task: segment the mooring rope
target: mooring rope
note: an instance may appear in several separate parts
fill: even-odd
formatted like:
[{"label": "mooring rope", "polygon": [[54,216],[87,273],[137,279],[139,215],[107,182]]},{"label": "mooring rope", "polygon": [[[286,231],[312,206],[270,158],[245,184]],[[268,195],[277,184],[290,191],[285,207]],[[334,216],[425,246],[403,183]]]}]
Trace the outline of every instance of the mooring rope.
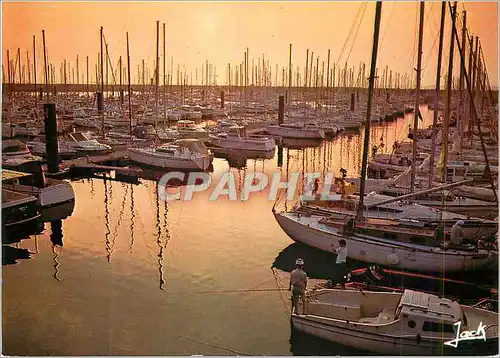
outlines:
[{"label": "mooring rope", "polygon": [[201,341],[195,339],[181,334],[177,334],[178,336],[192,341],[197,343],[205,345],[224,350],[234,353],[238,355],[251,356],[253,356],[253,354],[246,353],[242,352],[226,347],[210,343]]}]

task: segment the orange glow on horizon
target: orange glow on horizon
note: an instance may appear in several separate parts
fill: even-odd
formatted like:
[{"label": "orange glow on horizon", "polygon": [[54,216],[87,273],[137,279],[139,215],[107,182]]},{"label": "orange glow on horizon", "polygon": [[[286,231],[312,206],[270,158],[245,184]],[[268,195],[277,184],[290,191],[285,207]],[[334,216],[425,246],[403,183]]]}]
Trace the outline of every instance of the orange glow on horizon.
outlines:
[{"label": "orange glow on horizon", "polygon": [[[327,61],[327,50],[331,49],[331,63],[343,68],[346,61],[350,67],[357,67],[362,62],[369,63],[371,52],[375,3],[369,1],[362,12],[363,2],[4,2],[2,21],[3,38],[2,53],[3,63],[6,64],[6,51],[10,50],[10,58],[15,59],[19,46],[24,64],[27,50],[32,64],[32,38],[36,34],[37,74],[41,79],[43,64],[41,30],[45,29],[49,61],[55,65],[57,79],[61,63],[66,60],[75,68],[78,53],[80,74],[85,73],[85,57],[89,56],[91,78],[95,78],[95,66],[100,49],[99,28],[103,25],[112,64],[115,68],[120,55],[126,66],[126,43],[125,32],[129,32],[131,55],[131,75],[133,83],[137,81],[137,67],[144,59],[151,73],[156,54],[156,21],[160,21],[160,36],[162,32],[162,22],[166,23],[167,70],[168,74],[173,61],[174,85],[177,68],[190,74],[194,83],[196,68],[201,83],[201,68],[206,60],[215,65],[220,85],[227,82],[227,64],[234,66],[243,62],[245,49],[249,48],[250,70],[252,61],[262,60],[263,54],[270,62],[274,81],[275,63],[287,69],[289,43],[293,45],[292,64],[295,73],[297,66],[303,74],[307,48],[319,59],[319,65]],[[416,64],[416,50],[418,18],[418,2],[383,2],[378,67],[413,75]],[[471,32],[480,38],[490,81],[493,86],[498,85],[498,6],[496,2],[461,2],[458,7],[459,13],[467,9],[467,22]],[[423,86],[433,86],[435,79],[441,2],[426,2],[425,28],[423,42]],[[446,76],[449,49],[450,15],[447,7],[442,76]],[[458,51],[455,47],[455,71],[459,70]],[[160,37],[160,61],[163,61],[162,41]],[[356,19],[362,13],[362,19],[358,28]]]}]

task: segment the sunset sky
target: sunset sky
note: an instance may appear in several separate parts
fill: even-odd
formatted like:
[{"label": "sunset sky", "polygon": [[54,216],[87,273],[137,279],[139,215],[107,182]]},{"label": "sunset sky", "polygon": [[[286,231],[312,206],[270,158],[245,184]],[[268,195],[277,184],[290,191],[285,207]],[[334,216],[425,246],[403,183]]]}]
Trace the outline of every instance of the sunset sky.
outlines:
[{"label": "sunset sky", "polygon": [[[112,63],[116,65],[121,54],[126,66],[126,32],[129,31],[132,79],[137,78],[137,67],[143,58],[152,69],[156,48],[156,20],[160,21],[160,35],[162,23],[166,22],[167,64],[173,56],[174,74],[179,63],[195,76],[195,69],[200,69],[206,59],[216,65],[219,83],[226,83],[227,63],[234,65],[243,61],[245,49],[249,48],[250,61],[263,55],[271,61],[273,73],[276,65],[287,67],[289,43],[293,45],[292,61],[294,70],[298,65],[303,72],[307,49],[314,52],[314,57],[320,56],[319,63],[327,60],[327,51],[331,48],[331,62],[343,66],[347,60],[349,66],[358,66],[361,61],[369,65],[372,43],[375,2],[368,2],[363,14],[361,2],[71,2],[6,2],[2,3],[3,63],[6,64],[6,49],[10,50],[10,58],[14,60],[19,46],[24,63],[28,49],[32,61],[32,37],[36,35],[37,46],[38,76],[42,75],[43,61],[41,34],[45,28],[47,46],[51,62],[57,66],[56,75],[64,58],[75,67],[77,53],[80,60],[80,73],[84,72],[86,55],[90,58],[90,74],[95,77],[94,67],[100,47],[99,28],[103,25]],[[416,55],[419,6],[417,2],[383,2],[378,63],[379,69],[387,66],[394,72],[411,72],[416,66]],[[498,2],[458,2],[459,13],[466,9],[468,26],[473,34],[480,37],[491,84],[496,86],[498,81]],[[423,42],[423,86],[433,86],[435,79],[441,2],[426,2],[425,27]],[[446,75],[450,42],[449,36],[445,35],[442,75]],[[451,25],[448,10],[445,24],[448,35]],[[453,66],[458,69],[459,62]],[[351,37],[346,41],[351,30]]]}]

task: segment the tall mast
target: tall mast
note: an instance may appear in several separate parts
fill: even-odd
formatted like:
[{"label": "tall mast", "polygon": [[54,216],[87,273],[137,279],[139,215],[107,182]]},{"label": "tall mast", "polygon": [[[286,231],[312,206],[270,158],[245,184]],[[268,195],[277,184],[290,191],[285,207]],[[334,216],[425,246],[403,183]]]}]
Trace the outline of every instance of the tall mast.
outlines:
[{"label": "tall mast", "polygon": [[[105,81],[106,89],[109,96],[109,79],[108,75],[109,71],[109,59],[108,48],[108,44],[106,40],[105,42],[105,47],[106,57],[105,64],[106,62],[105,69]],[[113,95],[114,97],[114,92]],[[104,100],[104,95],[103,98]],[[104,38],[104,35],[103,36]],[[113,89],[114,91],[114,88]]]},{"label": "tall mast", "polygon": [[[485,170],[485,174],[488,174],[489,180],[490,180],[491,188],[495,198],[495,202],[498,203],[498,198],[495,186],[495,184],[491,175],[489,162],[483,138],[480,122],[480,118],[478,118],[476,107],[473,98],[471,78],[469,78],[465,69],[465,60],[463,55],[460,49],[460,44],[458,39],[458,35],[456,29],[456,25],[452,28],[455,30],[453,34],[456,38],[461,60],[460,63],[464,70],[466,74],[465,78],[467,86],[468,94],[470,99],[471,107],[471,122],[475,121],[477,126],[486,166]],[[452,10],[451,5],[449,3],[450,10],[452,14],[456,14],[456,1]],[[455,19],[452,15],[453,22],[455,25]],[[471,134],[471,141],[472,139],[472,132]]]},{"label": "tall mast", "polygon": [[33,64],[34,82],[34,86],[35,100],[37,97],[36,93],[37,91],[37,80],[36,75],[37,75],[36,56],[36,42],[35,35],[33,35]]},{"label": "tall mast", "polygon": [[371,110],[374,81],[378,48],[379,35],[382,4],[382,1],[377,1],[376,4],[375,20],[374,25],[374,35],[372,53],[370,72],[368,93],[367,102],[367,108],[365,126],[365,131],[362,162],[360,184],[360,196],[357,215],[358,218],[363,218],[364,195],[365,189],[366,174],[367,170],[368,152],[370,136]]},{"label": "tall mast", "polygon": [[158,98],[159,92],[158,94],[159,78],[159,21],[157,21],[156,24],[156,58],[155,79],[155,108],[157,107],[158,103]]},{"label": "tall mast", "polygon": [[122,60],[122,56],[119,56],[119,67],[118,65],[119,71],[119,91],[120,103],[120,107],[122,107],[123,96],[122,95],[122,77],[123,73]]},{"label": "tall mast", "polygon": [[27,70],[27,74],[28,78],[26,83],[31,84],[31,69],[29,55],[28,49],[26,52],[27,65],[26,66]]},{"label": "tall mast", "polygon": [[[104,69],[103,44],[103,28],[101,25],[100,30],[100,67],[101,85],[102,99],[104,102]],[[102,136],[104,139],[104,108],[102,108],[101,113],[101,128]]]},{"label": "tall mast", "polygon": [[449,56],[449,62],[447,78],[447,82],[446,93],[447,93],[445,107],[445,116],[443,126],[443,136],[442,143],[443,157],[442,179],[443,183],[446,183],[447,166],[448,148],[448,128],[451,111],[451,92],[453,72],[454,43],[455,39],[453,35],[456,30],[455,19],[456,13],[457,1],[455,0],[452,11],[451,15],[452,21],[452,31]]},{"label": "tall mast", "polygon": [[86,58],[86,74],[87,79],[86,84],[87,94],[88,96],[89,88],[89,59],[87,55]]},{"label": "tall mast", "polygon": [[308,87],[308,67],[309,53],[309,49],[307,49],[306,52],[306,56],[305,73],[305,82],[304,87]]},{"label": "tall mast", "polygon": [[[459,133],[460,151],[462,150],[463,146],[463,140],[464,122],[465,122],[463,113],[464,105],[464,93],[463,89],[464,85],[464,78],[465,74],[462,66],[460,66],[459,89],[460,95],[458,127],[460,131]],[[463,11],[462,34],[462,46],[460,50],[460,56],[463,57],[465,56],[465,52],[466,30],[467,32],[466,23],[466,11]]]},{"label": "tall mast", "polygon": [[[327,62],[326,82],[326,88],[327,98],[329,98],[330,88],[329,90],[330,84],[330,49],[328,49]],[[326,114],[328,114],[328,110],[329,106],[328,104],[326,107]],[[328,99],[327,103],[331,104],[329,100]]]},{"label": "tall mast", "polygon": [[44,69],[45,79],[46,91],[47,103],[49,103],[49,95],[50,97],[49,88],[49,84],[47,66],[46,46],[45,39],[45,30],[42,30],[43,49],[44,53]]},{"label": "tall mast", "polygon": [[128,97],[129,117],[129,134],[132,135],[132,120],[131,99],[131,86],[130,65],[130,60],[129,41],[128,32],[126,33],[127,47],[127,72],[128,92]]},{"label": "tall mast", "polygon": [[420,1],[420,17],[419,28],[418,51],[417,61],[416,78],[416,93],[414,113],[413,138],[412,158],[411,181],[411,192],[413,193],[415,190],[416,160],[417,156],[417,144],[418,140],[417,138],[418,124],[420,113],[419,109],[420,99],[421,75],[422,50],[423,34],[425,3],[424,1]]},{"label": "tall mast", "polygon": [[22,78],[21,63],[21,61],[22,61],[20,49],[19,47],[17,53],[18,62],[18,66],[19,80],[19,84],[23,83],[22,82]]},{"label": "tall mast", "polygon": [[292,44],[290,44],[289,47],[289,71],[288,78],[289,76],[288,91],[287,99],[288,101],[288,106],[290,106],[291,102],[291,96],[292,78]]},{"label": "tall mast", "polygon": [[441,69],[442,55],[444,31],[446,3],[447,2],[443,1],[441,8],[440,35],[438,51],[438,55],[436,75],[435,97],[434,100],[433,126],[432,135],[432,150],[430,160],[430,166],[429,181],[428,183],[429,189],[432,185],[432,181],[434,177],[435,173],[435,165],[434,167],[436,148],[437,122],[438,122],[438,112],[440,93]]},{"label": "tall mast", "polygon": [[7,48],[7,64],[8,80],[9,86],[10,88],[11,80],[11,71],[10,67],[11,63],[9,54],[9,50]]},{"label": "tall mast", "polygon": [[163,126],[165,126],[166,118],[167,120],[166,100],[166,38],[165,23],[163,23],[163,74],[163,97],[164,117],[164,121]]}]

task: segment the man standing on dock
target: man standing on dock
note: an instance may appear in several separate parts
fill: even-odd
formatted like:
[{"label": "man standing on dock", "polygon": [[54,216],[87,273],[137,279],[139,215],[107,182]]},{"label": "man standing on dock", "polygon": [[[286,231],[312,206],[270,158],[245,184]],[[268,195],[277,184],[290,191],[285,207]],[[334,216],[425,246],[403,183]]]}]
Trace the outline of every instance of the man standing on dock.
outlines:
[{"label": "man standing on dock", "polygon": [[295,314],[299,314],[297,307],[298,307],[298,303],[299,295],[302,300],[303,307],[302,310],[302,314],[306,314],[306,295],[307,283],[308,279],[306,274],[303,269],[304,262],[302,258],[298,258],[296,261],[296,269],[292,271],[290,278],[289,291],[292,290],[292,310]]}]

